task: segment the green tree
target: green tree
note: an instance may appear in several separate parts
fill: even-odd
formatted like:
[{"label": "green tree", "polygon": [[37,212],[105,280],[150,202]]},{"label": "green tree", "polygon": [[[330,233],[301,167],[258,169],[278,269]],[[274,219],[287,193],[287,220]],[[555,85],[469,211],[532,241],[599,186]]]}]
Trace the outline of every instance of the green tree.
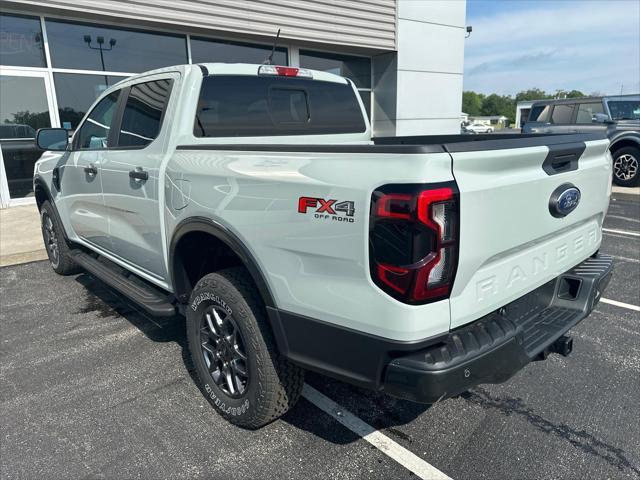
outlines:
[{"label": "green tree", "polygon": [[482,115],[490,116],[494,116],[498,115],[507,117],[511,123],[515,121],[515,100],[510,96],[503,96],[495,94],[491,94],[484,99],[481,111]]},{"label": "green tree", "polygon": [[462,99],[462,111],[467,114],[472,116],[481,114],[482,105],[484,97],[484,95],[473,91],[464,91]]},{"label": "green tree", "polygon": [[572,90],[566,94],[566,98],[581,98],[586,96],[585,94],[580,91],[573,89],[575,90]]},{"label": "green tree", "polygon": [[532,88],[527,90],[521,91],[517,93],[515,98],[516,102],[536,100],[551,98],[554,96],[545,92],[545,91],[538,88]]}]

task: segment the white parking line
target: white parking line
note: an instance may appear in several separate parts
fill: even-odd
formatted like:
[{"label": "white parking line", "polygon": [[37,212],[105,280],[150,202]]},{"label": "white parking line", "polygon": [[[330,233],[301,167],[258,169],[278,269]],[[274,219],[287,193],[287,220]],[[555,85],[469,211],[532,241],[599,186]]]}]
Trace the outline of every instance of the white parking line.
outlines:
[{"label": "white parking line", "polygon": [[386,436],[326,396],[309,385],[305,384],[303,388],[303,397],[332,417],[345,427],[352,431],[420,478],[427,480],[452,480],[448,476]]},{"label": "white parking line", "polygon": [[612,254],[607,254],[621,261],[628,262],[640,263],[640,259],[636,259],[623,256],[616,255]]},{"label": "white parking line", "polygon": [[610,233],[625,235],[634,236],[640,237],[640,233],[622,230],[612,229],[603,228],[602,230],[605,232]]},{"label": "white parking line", "polygon": [[612,305],[631,310],[640,312],[640,306],[638,306],[626,303],[608,299],[606,298],[601,298],[600,301],[604,303]]}]

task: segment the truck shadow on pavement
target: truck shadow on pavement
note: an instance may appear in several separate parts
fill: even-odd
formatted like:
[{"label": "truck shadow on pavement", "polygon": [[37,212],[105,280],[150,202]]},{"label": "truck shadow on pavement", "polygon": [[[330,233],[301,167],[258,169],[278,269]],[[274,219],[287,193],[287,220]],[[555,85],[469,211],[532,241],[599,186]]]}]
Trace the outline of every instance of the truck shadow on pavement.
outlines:
[{"label": "truck shadow on pavement", "polygon": [[[180,315],[162,318],[152,317],[145,312],[138,310],[128,299],[112,289],[100,280],[86,273],[82,273],[74,279],[83,286],[87,294],[84,306],[75,313],[92,313],[102,318],[121,316],[152,341],[161,343],[174,342],[181,347],[181,355],[185,369],[197,386],[196,373],[190,358],[186,335],[185,318]],[[411,443],[410,437],[394,427],[410,423],[431,407],[393,398],[381,393],[366,390],[311,372],[306,372],[306,382],[326,395],[377,429],[384,429],[386,433]],[[357,441],[361,438],[344,427],[337,424],[336,420],[319,410],[306,399],[301,398],[297,405],[281,419],[298,429],[306,431],[334,444],[346,444]],[[212,407],[211,415],[217,415]]]}]

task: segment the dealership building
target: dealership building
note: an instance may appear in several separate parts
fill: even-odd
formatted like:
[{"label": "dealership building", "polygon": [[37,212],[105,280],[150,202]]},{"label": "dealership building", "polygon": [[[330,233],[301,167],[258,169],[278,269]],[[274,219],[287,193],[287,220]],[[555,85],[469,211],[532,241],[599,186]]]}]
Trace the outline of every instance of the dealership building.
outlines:
[{"label": "dealership building", "polygon": [[270,53],[277,30],[281,32],[273,63],[333,72],[349,78],[355,83],[366,106],[375,136],[458,133],[460,124],[465,27],[466,0],[100,0],[0,0],[0,144],[2,148],[0,167],[0,206],[5,207],[34,201],[31,183],[34,163],[41,154],[34,149],[34,133],[39,128],[53,126],[74,130],[95,99],[109,86],[132,74],[175,64],[213,62],[262,63]]}]

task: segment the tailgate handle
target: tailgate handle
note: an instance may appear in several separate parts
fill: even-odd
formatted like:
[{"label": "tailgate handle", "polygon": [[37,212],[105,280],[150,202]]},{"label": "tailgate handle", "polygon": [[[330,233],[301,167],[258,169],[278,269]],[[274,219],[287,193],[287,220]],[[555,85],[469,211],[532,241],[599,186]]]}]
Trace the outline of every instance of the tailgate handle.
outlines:
[{"label": "tailgate handle", "polygon": [[578,162],[586,147],[585,143],[581,142],[577,142],[575,143],[555,145],[550,145],[548,154],[543,163],[542,168],[548,175],[552,175],[566,172],[576,170],[578,169]]},{"label": "tailgate handle", "polygon": [[554,170],[558,172],[568,170],[571,166],[572,162],[577,160],[576,155],[572,153],[571,154],[559,155],[555,156],[552,160],[551,165]]}]

